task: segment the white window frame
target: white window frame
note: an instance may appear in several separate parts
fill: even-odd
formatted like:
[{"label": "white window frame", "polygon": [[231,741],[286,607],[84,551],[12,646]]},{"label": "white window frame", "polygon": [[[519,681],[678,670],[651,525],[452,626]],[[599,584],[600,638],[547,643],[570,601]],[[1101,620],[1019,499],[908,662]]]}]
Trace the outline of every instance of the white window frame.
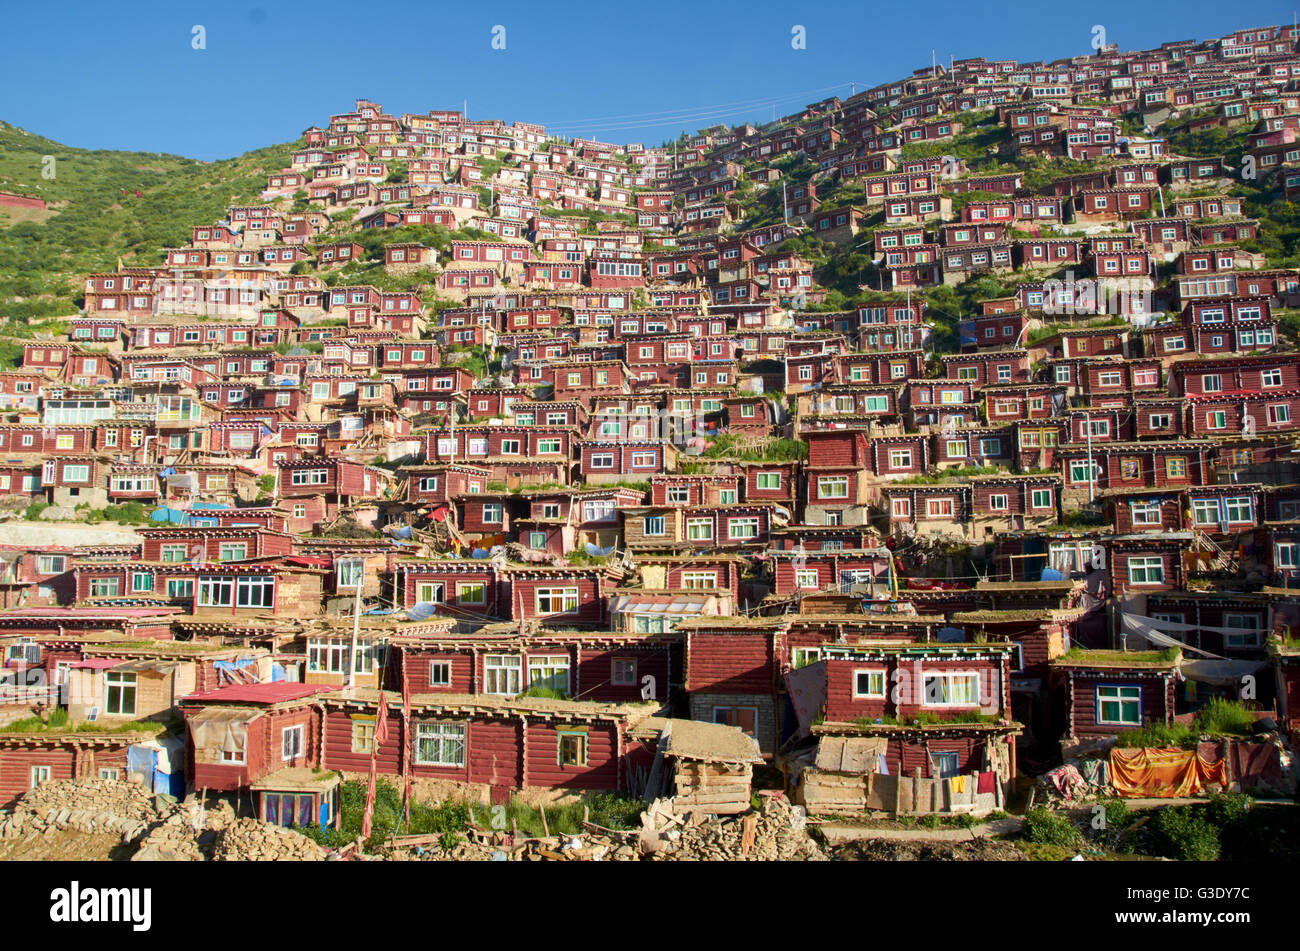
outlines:
[{"label": "white window frame", "polygon": [[[942,707],[946,708],[979,706],[981,693],[981,673],[976,671],[923,672],[921,685],[922,689],[921,705],[928,707]],[[969,683],[973,681],[974,687],[973,691],[962,691],[966,693],[973,693],[974,701],[945,699],[933,700],[936,694],[929,686],[932,681],[942,684],[950,684],[957,681]],[[953,686],[940,687],[939,697],[945,692],[951,697],[954,693]]]},{"label": "white window frame", "polygon": [[[1142,705],[1142,687],[1131,685],[1107,685],[1099,684],[1095,689],[1095,725],[1133,727],[1141,727],[1143,722]],[[1108,719],[1103,716],[1104,703],[1119,703],[1118,716],[1114,719]],[[1125,718],[1122,713],[1125,704],[1137,703],[1137,720]],[[1102,691],[1113,692],[1105,696]]]},{"label": "white window frame", "polygon": [[[882,699],[886,696],[886,671],[882,669],[853,669],[853,699],[863,698]],[[860,679],[864,675],[868,678],[866,682],[867,689],[863,691],[859,690],[861,683]]]},{"label": "white window frame", "polygon": [[[1164,563],[1162,556],[1155,555],[1151,556],[1129,556],[1127,563],[1127,569],[1129,584],[1135,586],[1160,585],[1165,584]],[[1158,579],[1152,580],[1152,570],[1158,571]],[[1143,580],[1136,580],[1135,570],[1140,573]]]}]

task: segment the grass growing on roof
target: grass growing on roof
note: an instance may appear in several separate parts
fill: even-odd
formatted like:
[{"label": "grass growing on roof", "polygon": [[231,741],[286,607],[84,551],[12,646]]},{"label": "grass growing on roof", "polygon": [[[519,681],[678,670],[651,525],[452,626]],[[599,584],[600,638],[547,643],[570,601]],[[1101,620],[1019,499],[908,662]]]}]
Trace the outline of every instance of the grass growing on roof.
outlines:
[{"label": "grass growing on roof", "polygon": [[1170,725],[1155,723],[1140,728],[1118,732],[1116,746],[1123,748],[1194,748],[1199,734],[1185,725],[1176,723]]},{"label": "grass growing on roof", "polygon": [[140,720],[121,723],[108,723],[100,721],[83,721],[71,722],[67,709],[57,708],[50,712],[47,720],[34,716],[15,721],[0,727],[0,733],[59,734],[73,733],[94,734],[139,733],[156,734],[163,732],[168,728],[168,724],[154,720]]},{"label": "grass growing on roof", "polygon": [[1010,470],[997,466],[965,466],[942,470],[937,475],[919,474],[901,479],[894,480],[894,484],[940,484],[970,476],[996,475],[1000,474],[1011,475]]},{"label": "grass growing on roof", "polygon": [[570,695],[566,692],[553,688],[538,686],[533,686],[519,696],[523,697],[559,700],[567,700],[571,699]]},{"label": "grass growing on roof", "polygon": [[986,714],[975,711],[956,712],[946,715],[941,715],[926,711],[904,717],[895,715],[880,717],[880,724],[874,718],[863,716],[853,721],[856,725],[864,727],[881,726],[931,726],[951,724],[961,725],[993,723],[1003,718],[998,714]]},{"label": "grass growing on roof", "polygon": [[1242,703],[1221,698],[1214,698],[1207,706],[1197,713],[1194,723],[1194,730],[1199,733],[1205,733],[1218,736],[1227,735],[1249,736],[1254,733],[1255,716]]},{"label": "grass growing on roof", "polygon": [[1061,659],[1071,663],[1119,666],[1160,666],[1174,664],[1179,658],[1182,652],[1177,648],[1171,648],[1161,651],[1140,651],[1090,650],[1073,646]]}]

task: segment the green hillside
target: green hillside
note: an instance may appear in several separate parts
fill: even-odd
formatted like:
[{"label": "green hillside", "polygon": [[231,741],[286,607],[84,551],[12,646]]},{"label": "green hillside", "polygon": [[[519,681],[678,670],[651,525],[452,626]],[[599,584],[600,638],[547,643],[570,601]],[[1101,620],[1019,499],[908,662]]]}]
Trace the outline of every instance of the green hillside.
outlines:
[{"label": "green hillside", "polygon": [[[232,202],[256,202],[269,174],[287,166],[290,153],[300,142],[270,146],[232,159],[208,163],[173,155],[72,148],[0,121],[0,190],[41,197],[51,204],[46,213],[0,209],[0,317],[17,318],[19,322],[74,313],[81,299],[80,277],[87,272],[114,268],[119,258],[127,265],[159,266],[159,249],[187,243],[193,226],[221,220]],[[43,156],[54,155],[54,179],[42,178]]]}]

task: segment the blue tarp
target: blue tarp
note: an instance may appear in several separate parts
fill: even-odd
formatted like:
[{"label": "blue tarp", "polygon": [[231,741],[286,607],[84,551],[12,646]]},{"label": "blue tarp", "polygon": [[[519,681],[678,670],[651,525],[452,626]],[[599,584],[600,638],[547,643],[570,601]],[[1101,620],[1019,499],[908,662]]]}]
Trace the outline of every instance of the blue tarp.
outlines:
[{"label": "blue tarp", "polygon": [[182,800],[186,793],[186,777],[183,771],[168,773],[157,771],[153,774],[152,783],[153,792],[170,795]]},{"label": "blue tarp", "polygon": [[286,681],[286,673],[285,669],[282,665],[275,663],[272,664],[271,678],[272,682],[282,681]]},{"label": "blue tarp", "polygon": [[246,668],[255,664],[257,658],[251,657],[241,658],[234,661],[214,661],[213,665],[215,669],[233,673],[240,669]]}]

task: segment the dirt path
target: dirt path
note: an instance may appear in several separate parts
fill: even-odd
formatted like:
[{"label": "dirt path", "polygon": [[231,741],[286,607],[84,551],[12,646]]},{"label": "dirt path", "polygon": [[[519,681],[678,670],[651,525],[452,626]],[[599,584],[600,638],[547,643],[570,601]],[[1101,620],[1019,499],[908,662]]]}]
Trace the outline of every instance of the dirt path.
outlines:
[{"label": "dirt path", "polygon": [[121,860],[135,849],[122,846],[121,836],[104,833],[86,833],[71,829],[62,829],[30,834],[22,838],[8,838],[0,841],[0,861],[100,861]]},{"label": "dirt path", "polygon": [[1018,832],[1021,826],[1021,819],[1008,817],[966,828],[881,828],[849,822],[830,822],[821,824],[819,828],[828,843],[833,846],[847,843],[874,840],[921,842],[969,842],[991,836]]},{"label": "dirt path", "polygon": [[832,859],[839,861],[1029,861],[1029,857],[1015,843],[996,839],[981,838],[971,841],[901,841],[877,839],[851,842],[832,848]]}]

